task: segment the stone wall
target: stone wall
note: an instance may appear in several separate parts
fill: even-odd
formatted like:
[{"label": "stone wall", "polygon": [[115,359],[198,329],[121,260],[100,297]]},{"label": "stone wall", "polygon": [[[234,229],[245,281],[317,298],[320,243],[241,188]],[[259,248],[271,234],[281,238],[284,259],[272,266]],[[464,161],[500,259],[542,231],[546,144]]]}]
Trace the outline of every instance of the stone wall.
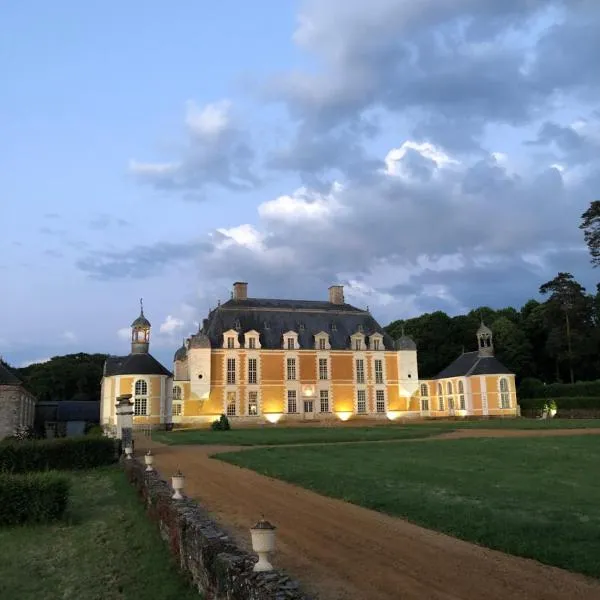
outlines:
[{"label": "stone wall", "polygon": [[17,385],[0,385],[0,439],[13,435],[16,428],[20,425],[32,427],[34,422],[35,410],[35,400],[31,394],[21,386]]},{"label": "stone wall", "polygon": [[218,526],[201,506],[191,499],[171,500],[172,490],[154,471],[146,473],[144,465],[134,459],[122,461],[129,480],[134,486],[143,501],[149,517],[157,523],[161,534],[182,570],[206,600],[310,600],[299,588],[298,584],[280,571],[255,573],[251,570],[258,559],[240,549]]}]

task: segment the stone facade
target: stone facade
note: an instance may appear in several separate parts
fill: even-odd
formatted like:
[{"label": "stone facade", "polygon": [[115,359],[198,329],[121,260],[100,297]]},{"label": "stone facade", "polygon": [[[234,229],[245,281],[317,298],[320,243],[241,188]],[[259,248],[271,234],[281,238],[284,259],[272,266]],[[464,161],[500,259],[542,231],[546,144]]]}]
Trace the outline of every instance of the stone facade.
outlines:
[{"label": "stone facade", "polygon": [[212,600],[311,600],[300,589],[298,584],[279,570],[257,573],[252,570],[257,558],[239,549],[227,535],[220,529],[203,508],[191,499],[171,500],[172,490],[155,472],[146,472],[144,465],[134,459],[122,461],[127,475],[143,500],[149,517],[157,523],[162,537],[168,545],[180,568],[190,579],[202,597]]},{"label": "stone facade", "polygon": [[4,385],[0,384],[0,439],[13,435],[18,427],[23,426],[33,427],[35,415],[35,398],[21,385]]}]

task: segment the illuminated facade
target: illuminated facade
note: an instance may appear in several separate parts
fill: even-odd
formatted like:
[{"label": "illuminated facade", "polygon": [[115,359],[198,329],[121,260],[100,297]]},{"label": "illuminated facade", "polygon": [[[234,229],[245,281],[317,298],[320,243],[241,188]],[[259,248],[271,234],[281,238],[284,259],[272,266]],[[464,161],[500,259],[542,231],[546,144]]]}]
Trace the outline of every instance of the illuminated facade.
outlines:
[{"label": "illuminated facade", "polygon": [[[211,422],[222,414],[239,423],[287,422],[412,417],[428,417],[514,415],[517,410],[514,376],[494,357],[492,333],[483,323],[477,333],[479,349],[462,355],[433,380],[419,380],[416,343],[406,334],[394,341],[368,312],[345,303],[342,286],[330,286],[328,301],[304,301],[248,298],[246,283],[236,282],[231,299],[210,312],[198,331],[188,338],[175,354],[171,396],[160,400],[165,412],[161,417],[179,424],[196,425]],[[170,374],[165,369],[165,384],[169,386]],[[133,379],[123,387],[134,385]]]}]

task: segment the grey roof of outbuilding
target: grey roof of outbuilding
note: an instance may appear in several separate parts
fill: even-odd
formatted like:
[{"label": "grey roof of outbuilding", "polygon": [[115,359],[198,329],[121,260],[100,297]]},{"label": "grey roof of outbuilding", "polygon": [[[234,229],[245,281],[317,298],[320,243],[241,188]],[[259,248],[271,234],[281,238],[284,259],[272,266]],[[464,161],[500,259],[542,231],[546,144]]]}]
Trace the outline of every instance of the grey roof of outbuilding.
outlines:
[{"label": "grey roof of outbuilding", "polygon": [[336,304],[320,301],[247,298],[243,300],[230,300],[209,313],[204,332],[208,335],[212,347],[222,347],[224,332],[237,329],[241,343],[243,333],[254,330],[260,334],[260,343],[263,348],[278,349],[282,347],[283,334],[294,330],[298,335],[298,340],[301,348],[314,348],[315,344],[314,336],[321,332],[327,332],[332,349],[348,349],[350,345],[350,336],[358,331],[360,325],[366,336],[376,333],[382,333],[384,348],[394,350],[394,341],[382,328],[368,311],[359,309],[349,304]]},{"label": "grey roof of outbuilding", "polygon": [[479,356],[478,350],[462,354],[447,367],[434,377],[434,379],[440,379],[463,376],[487,375],[504,374],[512,374],[512,372],[493,356]]},{"label": "grey roof of outbuilding", "polygon": [[171,377],[172,373],[150,354],[146,353],[136,353],[121,357],[117,356],[111,356],[107,357],[104,367],[104,376],[125,375],[165,375]]},{"label": "grey roof of outbuilding", "polygon": [[50,401],[38,402],[36,406],[36,419],[43,421],[59,421],[63,422],[72,421],[80,421],[99,422],[100,418],[100,401],[65,401]]},{"label": "grey roof of outbuilding", "polygon": [[0,362],[0,385],[11,385],[13,386],[22,385],[22,381],[11,371]]}]

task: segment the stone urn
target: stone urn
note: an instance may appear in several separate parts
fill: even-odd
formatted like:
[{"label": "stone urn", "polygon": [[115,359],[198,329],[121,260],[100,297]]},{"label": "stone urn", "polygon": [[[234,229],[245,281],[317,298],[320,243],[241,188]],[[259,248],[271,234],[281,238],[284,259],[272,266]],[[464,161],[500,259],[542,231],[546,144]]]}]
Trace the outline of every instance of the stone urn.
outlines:
[{"label": "stone urn", "polygon": [[126,459],[131,460],[132,458],[133,452],[133,448],[130,446],[126,446],[124,450],[126,458]]},{"label": "stone urn", "polygon": [[146,467],[145,471],[153,471],[154,456],[153,455],[149,449],[145,456],[144,455],[144,460]]},{"label": "stone urn", "polygon": [[183,499],[183,494],[182,496],[181,492],[184,488],[185,478],[179,469],[172,477],[172,487],[174,491],[172,498],[178,500]]},{"label": "stone urn", "polygon": [[253,549],[258,556],[259,560],[254,566],[253,571],[255,572],[272,571],[273,567],[268,559],[268,555],[275,551],[275,533],[276,527],[262,518],[250,529]]}]

